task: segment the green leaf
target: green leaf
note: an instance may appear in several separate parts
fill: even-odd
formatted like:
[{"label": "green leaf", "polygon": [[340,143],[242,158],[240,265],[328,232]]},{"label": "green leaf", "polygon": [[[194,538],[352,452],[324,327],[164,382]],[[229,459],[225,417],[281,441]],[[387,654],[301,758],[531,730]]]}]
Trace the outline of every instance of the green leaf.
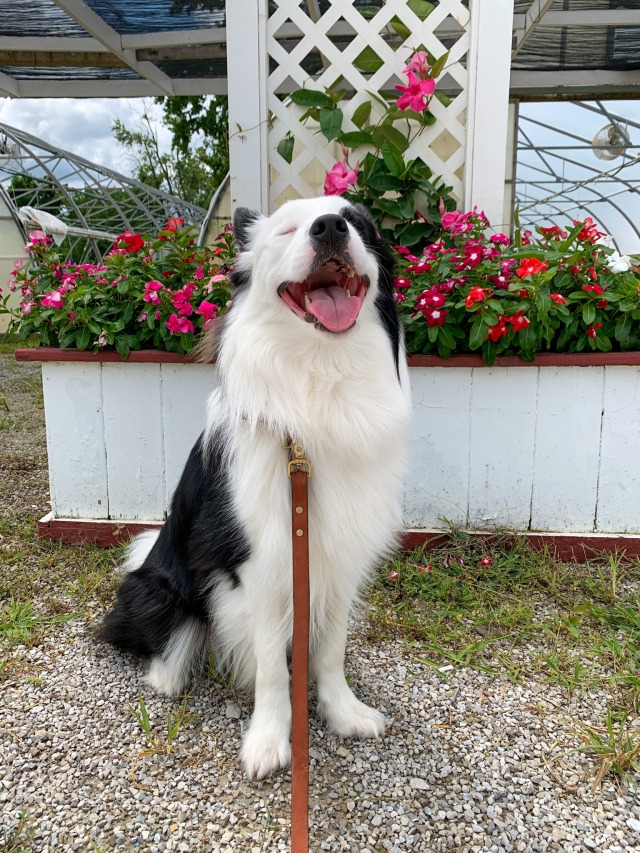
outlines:
[{"label": "green leaf", "polygon": [[402,174],[404,172],[405,166],[404,160],[400,152],[386,139],[382,144],[380,148],[385,165],[390,173],[394,176],[399,178]]},{"label": "green leaf", "polygon": [[383,145],[386,140],[402,154],[407,148],[409,143],[405,135],[393,127],[387,125],[383,125],[374,129],[372,133],[373,143],[381,150]]},{"label": "green leaf", "polygon": [[426,229],[424,222],[415,222],[407,225],[399,230],[396,236],[396,241],[401,244],[410,247],[420,240],[424,240]]},{"label": "green leaf", "polygon": [[309,89],[301,89],[292,92],[290,96],[292,101],[299,106],[308,107],[331,107],[333,103],[331,97],[325,93],[317,90]]},{"label": "green leaf", "polygon": [[398,219],[403,219],[402,213],[397,200],[382,198],[377,200],[378,208],[388,215]]},{"label": "green leaf", "polygon": [[595,320],[596,314],[596,310],[595,305],[591,302],[586,302],[583,306],[582,312],[582,316],[583,320],[586,325],[591,325]]},{"label": "green leaf", "polygon": [[475,350],[481,347],[488,333],[488,327],[482,317],[477,317],[473,323],[471,329],[469,339],[470,348]]},{"label": "green leaf", "polygon": [[518,334],[518,342],[523,349],[528,350],[535,350],[537,343],[537,335],[535,330],[532,325],[531,325],[521,330]]},{"label": "green leaf", "polygon": [[435,343],[438,337],[439,329],[441,327],[435,326],[427,327],[428,338],[431,343]]},{"label": "green leaf", "polygon": [[416,209],[414,193],[408,193],[406,194],[402,194],[397,200],[401,215],[403,219],[411,220],[414,218]]},{"label": "green leaf", "polygon": [[349,148],[355,148],[364,145],[372,145],[372,137],[370,132],[362,131],[353,131],[351,132],[343,133],[338,138],[339,142]]},{"label": "green leaf", "polygon": [[573,228],[567,237],[564,241],[559,242],[558,247],[558,251],[563,253],[568,251],[571,245],[584,226],[582,222]]},{"label": "green leaf", "polygon": [[608,336],[598,332],[596,336],[595,341],[600,351],[607,352],[611,351],[612,345],[610,338]]},{"label": "green leaf", "polygon": [[624,345],[628,342],[633,323],[632,319],[628,316],[622,316],[617,323],[614,332],[614,336],[617,341]]},{"label": "green leaf", "polygon": [[446,52],[438,58],[431,68],[431,76],[437,78],[441,73],[444,68],[449,57],[449,52]]},{"label": "green leaf", "polygon": [[361,130],[369,118],[371,113],[372,105],[370,101],[365,101],[357,107],[352,116],[352,122]]},{"label": "green leaf", "polygon": [[86,327],[82,327],[76,331],[75,336],[76,347],[80,350],[84,350],[88,348],[90,341],[91,334],[89,329]]},{"label": "green leaf", "polygon": [[408,0],[407,5],[423,22],[433,11],[436,7],[434,4],[425,0]]},{"label": "green leaf", "polygon": [[389,24],[396,33],[405,41],[412,35],[411,30],[395,15],[389,22]]},{"label": "green leaf", "polygon": [[404,187],[402,181],[395,177],[386,173],[372,175],[370,176],[368,182],[368,188],[377,193],[383,193],[390,190],[400,190]]},{"label": "green leaf", "polygon": [[354,59],[354,64],[357,69],[365,73],[374,73],[382,67],[383,61],[377,54],[372,47],[368,46]]},{"label": "green leaf", "polygon": [[125,278],[125,279],[119,282],[116,287],[118,293],[122,294],[126,294],[129,290],[130,285],[129,284],[129,280]]},{"label": "green leaf", "polygon": [[123,337],[117,337],[115,340],[115,347],[117,351],[121,356],[124,360],[129,356],[130,349],[126,341]]},{"label": "green leaf", "polygon": [[291,134],[287,134],[278,144],[276,150],[285,161],[289,164],[291,164],[293,155],[294,145],[294,139]]},{"label": "green leaf", "polygon": [[333,107],[331,108],[323,108],[320,112],[320,129],[329,142],[337,137],[341,130],[343,118],[343,112],[339,108]]}]

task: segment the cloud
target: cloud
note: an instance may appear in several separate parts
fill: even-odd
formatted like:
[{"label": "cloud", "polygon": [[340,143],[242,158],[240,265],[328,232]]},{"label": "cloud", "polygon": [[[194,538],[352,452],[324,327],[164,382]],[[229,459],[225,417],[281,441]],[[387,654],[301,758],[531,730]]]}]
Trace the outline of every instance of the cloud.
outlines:
[{"label": "cloud", "polygon": [[0,99],[0,122],[24,131],[58,148],[75,154],[93,163],[131,176],[133,166],[131,158],[113,136],[112,126],[115,119],[120,118],[126,126],[133,129],[139,121],[142,114],[145,110],[158,125],[159,136],[161,147],[166,150],[170,144],[169,133],[159,121],[161,113],[160,107],[148,99]]}]

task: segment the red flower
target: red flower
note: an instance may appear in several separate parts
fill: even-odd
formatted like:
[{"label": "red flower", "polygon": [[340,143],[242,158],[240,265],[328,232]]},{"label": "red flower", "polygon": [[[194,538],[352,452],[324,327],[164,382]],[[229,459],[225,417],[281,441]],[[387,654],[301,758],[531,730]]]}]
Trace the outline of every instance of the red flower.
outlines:
[{"label": "red flower", "polygon": [[602,327],[603,323],[597,323],[590,326],[585,330],[585,334],[594,340],[597,336],[597,330]]},{"label": "red flower", "polygon": [[431,572],[433,567],[431,563],[425,565],[421,565],[423,564],[417,566],[418,571],[421,573],[427,573]]},{"label": "red flower", "polygon": [[409,287],[411,283],[409,279],[403,277],[399,277],[395,279],[395,288],[405,288]]},{"label": "red flower", "polygon": [[398,578],[400,574],[396,571],[392,571],[388,573],[387,578],[390,580],[394,580]]},{"label": "red flower", "polygon": [[604,299],[600,299],[597,304],[599,308],[605,308],[608,304],[608,300]]},{"label": "red flower", "polygon": [[471,288],[465,302],[467,308],[473,308],[474,303],[486,300],[489,293],[488,289],[477,286]]},{"label": "red flower", "polygon": [[567,301],[565,297],[557,293],[552,293],[549,298],[554,302],[559,305],[566,305]]},{"label": "red flower", "polygon": [[446,310],[438,309],[426,309],[422,312],[425,317],[427,327],[440,326],[444,324],[448,313]]},{"label": "red flower", "polygon": [[430,288],[429,290],[425,290],[417,297],[416,308],[424,314],[424,309],[442,308],[446,302],[446,297],[434,288]]},{"label": "red flower", "polygon": [[486,557],[482,558],[479,562],[480,565],[484,567],[489,567],[491,566],[493,561],[490,558]]},{"label": "red flower", "polygon": [[127,229],[125,232],[117,237],[115,245],[117,248],[124,249],[126,253],[137,253],[144,245],[144,241],[140,233],[133,233]]},{"label": "red flower", "polygon": [[180,217],[170,217],[165,226],[163,230],[166,231],[176,232],[178,228],[182,226],[184,222],[184,219]]},{"label": "red flower", "polygon": [[524,316],[524,311],[520,311],[508,318],[512,325],[513,331],[518,332],[530,325],[530,320]]},{"label": "red flower", "polygon": [[575,225],[583,224],[583,227],[579,233],[577,239],[580,241],[595,243],[599,237],[604,236],[605,232],[601,232],[597,229],[597,225],[590,217],[586,217],[584,221],[576,220],[573,221]]},{"label": "red flower", "polygon": [[540,227],[539,231],[543,236],[546,240],[554,239],[556,240],[565,239],[568,235],[566,231],[561,230],[559,226],[551,226],[547,227]]},{"label": "red flower", "polygon": [[490,327],[488,331],[488,337],[491,341],[496,342],[503,336],[508,334],[507,318],[501,315],[499,318],[499,322],[495,325]]},{"label": "red flower", "polygon": [[542,272],[548,269],[547,263],[536,258],[522,258],[520,265],[516,270],[516,274],[521,278],[534,275],[540,272]]},{"label": "red flower", "polygon": [[600,296],[603,292],[602,286],[596,284],[594,285],[583,285],[581,289],[587,292],[593,292]]}]

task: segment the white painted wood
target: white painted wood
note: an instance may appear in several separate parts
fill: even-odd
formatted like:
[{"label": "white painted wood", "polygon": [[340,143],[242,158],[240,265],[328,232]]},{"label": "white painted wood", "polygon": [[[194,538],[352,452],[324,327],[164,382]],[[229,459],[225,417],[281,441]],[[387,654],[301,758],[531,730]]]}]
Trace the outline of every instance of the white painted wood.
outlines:
[{"label": "white painted wood", "polygon": [[640,531],[640,368],[622,367],[611,367],[606,369],[603,400],[601,456],[596,526],[598,531],[635,533]]},{"label": "white painted wood", "polygon": [[[405,526],[414,529],[446,529],[445,518],[458,525],[484,530],[502,526],[565,533],[593,532],[640,533],[640,368],[631,367],[531,368],[411,368],[415,415],[410,442],[410,466],[404,494]],[[52,505],[56,518],[162,520],[188,454],[201,429],[207,397],[215,381],[215,367],[200,365],[44,363],[43,369]]]},{"label": "white painted wood", "polygon": [[160,364],[111,363],[102,365],[105,438],[109,494],[109,517],[115,519],[158,519],[164,516],[166,492],[165,484],[160,371]]},{"label": "white painted wood", "polygon": [[465,177],[465,209],[470,209],[475,205],[485,212],[493,227],[500,230],[509,222],[504,210],[504,190],[507,168],[508,107],[513,13],[514,0],[472,0],[470,40]]},{"label": "white painted wood", "polygon": [[207,399],[216,382],[216,371],[214,366],[198,364],[189,366],[188,373],[183,365],[162,364],[160,372],[161,384],[162,416],[164,439],[165,493],[165,507],[169,506],[171,497],[178,482],[191,449],[203,429]]},{"label": "white painted wood", "polygon": [[594,531],[597,496],[600,429],[604,367],[576,367],[554,368],[539,368],[533,489],[531,516],[531,529],[550,531]]},{"label": "white painted wood", "polygon": [[233,209],[244,206],[258,210],[264,213],[268,212],[267,184],[268,180],[267,133],[268,112],[266,82],[268,76],[265,44],[267,21],[267,0],[236,0],[226,5],[227,43],[227,70],[229,105],[229,152],[232,205]]},{"label": "white painted wood", "polygon": [[[529,525],[533,470],[533,450],[537,380],[537,368],[511,368],[473,369],[471,393],[471,423],[469,451],[469,503],[468,518],[470,526],[483,529],[507,526],[526,531]],[[451,449],[465,454],[465,447]]]},{"label": "white painted wood", "polygon": [[470,438],[470,416],[471,370],[441,368],[421,369],[410,370],[414,411],[409,451],[410,471],[407,479],[404,499],[405,525],[409,528],[441,528],[447,525],[445,519],[459,526],[467,525],[468,489],[468,450]]},{"label": "white painted wood", "polygon": [[108,492],[100,364],[66,362],[58,363],[44,362],[42,368],[52,512],[57,516],[84,517],[103,519],[108,517]]}]

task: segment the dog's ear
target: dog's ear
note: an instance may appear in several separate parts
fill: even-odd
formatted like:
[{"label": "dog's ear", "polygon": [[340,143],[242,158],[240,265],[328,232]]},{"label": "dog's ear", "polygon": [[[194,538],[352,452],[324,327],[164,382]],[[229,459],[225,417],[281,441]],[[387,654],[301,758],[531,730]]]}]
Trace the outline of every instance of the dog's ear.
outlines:
[{"label": "dog's ear", "polygon": [[239,251],[243,251],[247,249],[251,242],[253,234],[252,226],[263,217],[259,212],[243,207],[239,207],[235,212],[233,218],[233,222],[236,245]]}]

